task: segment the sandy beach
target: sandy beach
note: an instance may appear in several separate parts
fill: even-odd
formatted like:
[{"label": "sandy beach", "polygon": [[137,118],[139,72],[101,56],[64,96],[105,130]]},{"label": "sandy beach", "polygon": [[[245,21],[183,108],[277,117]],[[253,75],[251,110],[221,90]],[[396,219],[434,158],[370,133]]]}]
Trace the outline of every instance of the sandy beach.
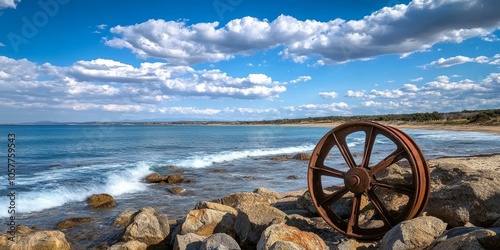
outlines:
[{"label": "sandy beach", "polygon": [[[500,126],[491,126],[472,124],[457,125],[439,124],[422,124],[402,123],[386,122],[382,124],[398,128],[399,129],[413,129],[436,130],[464,131],[475,132],[487,132],[491,133],[500,134]],[[298,123],[279,125],[282,126],[306,126],[329,127],[334,127],[344,123],[340,122],[335,122],[333,123]]]}]

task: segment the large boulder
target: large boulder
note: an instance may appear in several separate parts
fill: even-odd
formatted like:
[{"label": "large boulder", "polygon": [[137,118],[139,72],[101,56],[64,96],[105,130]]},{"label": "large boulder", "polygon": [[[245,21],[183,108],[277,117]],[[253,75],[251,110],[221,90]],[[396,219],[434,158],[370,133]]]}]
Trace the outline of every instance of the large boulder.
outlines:
[{"label": "large boulder", "polygon": [[130,221],[136,212],[137,211],[127,210],[122,212],[114,219],[114,220],[112,224],[115,226],[127,226],[130,222]]},{"label": "large boulder", "polygon": [[238,211],[238,215],[235,222],[234,229],[240,240],[241,245],[252,247],[257,245],[262,233],[267,227],[273,223],[277,223],[285,221],[287,215],[283,212],[276,208],[269,205],[260,203],[255,204],[246,206],[240,206]]},{"label": "large boulder", "polygon": [[199,202],[195,205],[195,209],[199,210],[200,209],[210,209],[222,212],[229,213],[235,216],[237,216],[238,213],[236,209],[232,207],[218,203],[202,201],[203,202]]},{"label": "large boulder", "polygon": [[222,233],[216,233],[203,240],[203,241],[199,249],[200,250],[214,250],[218,249],[219,250],[239,250],[241,249],[237,242],[230,236],[226,234]]},{"label": "large boulder", "polygon": [[498,249],[500,245],[500,228],[496,232],[492,230],[481,228],[469,232],[452,237],[448,238],[444,237],[442,240],[438,240],[434,243],[427,249],[434,250],[444,250],[467,249]]},{"label": "large boulder", "polygon": [[115,200],[111,195],[107,194],[94,194],[87,198],[88,205],[89,207],[94,209],[111,208],[115,206],[116,204]]},{"label": "large boulder", "polygon": [[127,242],[120,242],[115,244],[108,249],[109,250],[145,250],[147,249],[147,245],[145,243],[135,240]]},{"label": "large boulder", "polygon": [[161,213],[155,209],[151,207],[144,207],[135,214],[126,228],[124,233],[122,237],[125,242],[136,240],[144,243],[149,246],[152,245],[157,245],[161,243],[166,239],[170,232],[170,228],[167,216]]},{"label": "large boulder", "polygon": [[328,249],[324,241],[317,235],[313,233],[307,232],[302,231],[295,227],[289,226],[283,223],[278,223],[270,226],[263,232],[259,241],[258,240],[257,249],[260,250],[268,250],[272,248],[270,247],[276,248],[276,246],[272,246],[277,242],[280,241],[286,241],[294,243],[304,249],[309,250],[317,250]]},{"label": "large boulder", "polygon": [[446,223],[435,217],[429,216],[422,216],[410,220],[404,221],[400,223],[388,231],[384,236],[381,243],[380,249],[392,249],[396,250],[415,249],[423,249],[428,246],[446,230]]},{"label": "large boulder", "polygon": [[0,249],[19,250],[33,249],[42,250],[70,250],[71,248],[70,243],[65,239],[65,234],[60,231],[52,230],[43,231],[33,230],[23,227],[16,229],[15,238],[11,240],[10,237],[13,237],[9,234],[5,234],[0,237]]},{"label": "large boulder", "polygon": [[257,204],[270,204],[276,202],[276,199],[272,197],[266,196],[261,195],[257,193],[253,193],[244,192],[240,193],[234,193],[227,196],[221,199],[213,201],[219,203],[236,208],[243,206]]},{"label": "large boulder", "polygon": [[202,244],[203,240],[208,237],[198,235],[193,233],[189,233],[184,235],[179,235],[179,234],[176,236],[173,248],[175,250],[199,250]]},{"label": "large boulder", "polygon": [[273,201],[277,200],[280,196],[278,192],[272,191],[266,188],[262,187],[256,189],[252,192],[258,194],[268,199],[268,201]]},{"label": "large boulder", "polygon": [[477,226],[488,227],[494,224],[500,217],[500,210],[497,205],[500,204],[500,172],[496,170],[477,167],[474,165],[465,165],[470,163],[465,159],[456,158],[450,159],[446,158],[430,161],[431,169],[431,192],[428,204],[426,210],[428,214],[438,217],[453,227],[457,227],[462,226],[469,222]]},{"label": "large boulder", "polygon": [[182,223],[180,234],[194,233],[198,235],[205,236],[209,236],[215,233],[224,233],[235,236],[233,229],[236,217],[235,215],[228,212],[223,212],[215,210],[209,209],[200,209],[198,210],[191,210],[188,214],[183,224]]}]

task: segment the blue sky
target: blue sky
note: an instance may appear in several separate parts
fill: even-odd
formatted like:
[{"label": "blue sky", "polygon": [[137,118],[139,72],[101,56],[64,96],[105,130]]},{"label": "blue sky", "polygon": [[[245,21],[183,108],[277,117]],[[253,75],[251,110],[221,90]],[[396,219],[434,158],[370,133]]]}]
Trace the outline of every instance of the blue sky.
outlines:
[{"label": "blue sky", "polygon": [[500,1],[496,0],[326,1],[277,0],[273,1],[227,0],[193,1],[38,0],[0,0],[0,123],[30,122],[44,120],[65,122],[139,120],[256,120],[341,115],[367,115],[500,108]]}]

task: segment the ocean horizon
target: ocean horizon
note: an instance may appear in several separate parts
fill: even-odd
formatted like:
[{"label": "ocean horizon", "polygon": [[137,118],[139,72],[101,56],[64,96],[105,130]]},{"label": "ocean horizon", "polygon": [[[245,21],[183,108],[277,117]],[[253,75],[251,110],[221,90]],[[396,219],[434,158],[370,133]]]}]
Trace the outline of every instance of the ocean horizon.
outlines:
[{"label": "ocean horizon", "polygon": [[[16,223],[40,228],[53,229],[60,220],[75,217],[93,217],[102,225],[109,224],[121,212],[127,210],[137,210],[145,206],[155,207],[173,219],[180,219],[199,201],[216,199],[235,192],[250,192],[259,187],[265,187],[278,192],[284,192],[307,188],[307,161],[292,159],[282,162],[272,160],[272,156],[291,155],[302,153],[311,153],[320,138],[333,127],[268,126],[48,126],[0,126],[0,136],[4,137],[4,158],[7,163],[8,134],[15,134],[15,161]],[[491,133],[409,129],[402,129],[416,141],[428,159],[450,156],[467,156],[500,153],[500,135]],[[143,181],[145,176],[154,172],[165,174],[181,173],[188,179],[196,180],[196,183],[175,184],[187,190],[184,195],[174,195],[167,191],[173,186],[165,184],[148,184]],[[87,207],[86,198],[96,193],[107,193],[115,197],[118,206],[105,210],[92,210]],[[0,217],[4,220],[10,216],[7,210],[9,187],[7,172],[3,170],[4,176],[0,191],[2,195]],[[363,137],[355,138],[348,142],[349,147],[363,147]],[[382,139],[374,144],[382,150],[386,144]]]}]

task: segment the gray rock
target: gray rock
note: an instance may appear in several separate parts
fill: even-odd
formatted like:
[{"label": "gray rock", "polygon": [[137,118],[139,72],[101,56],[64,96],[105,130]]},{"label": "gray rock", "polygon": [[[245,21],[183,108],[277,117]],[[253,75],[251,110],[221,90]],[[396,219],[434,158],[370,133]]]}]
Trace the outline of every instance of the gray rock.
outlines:
[{"label": "gray rock", "polygon": [[276,202],[276,199],[271,197],[266,197],[256,193],[249,193],[244,192],[240,193],[234,193],[227,196],[219,200],[214,202],[219,203],[236,208],[240,206],[251,205],[259,203],[260,204],[270,204]]},{"label": "gray rock", "polygon": [[206,237],[197,235],[193,233],[189,233],[185,235],[178,235],[176,236],[174,245],[173,249],[176,250],[199,250],[201,246],[203,241]]},{"label": "gray rock", "polygon": [[113,225],[118,226],[125,226],[129,224],[131,219],[136,212],[136,211],[129,210],[121,212],[118,216],[117,216],[113,222]]},{"label": "gray rock", "polygon": [[471,166],[453,162],[448,159],[439,159],[431,162],[431,177],[432,181],[430,198],[426,210],[429,215],[435,216],[441,219],[453,227],[463,226],[468,222],[481,227],[491,227],[500,217],[500,209],[497,208],[500,203],[500,172],[486,169],[475,169]]},{"label": "gray rock", "polygon": [[314,215],[318,215],[317,209],[316,208],[313,203],[311,199],[311,196],[309,191],[306,191],[304,194],[297,199],[297,207],[301,209],[307,210],[309,212]]},{"label": "gray rock", "polygon": [[482,228],[470,232],[453,237],[436,241],[427,249],[434,250],[444,250],[467,249],[497,249],[500,245],[500,235],[496,232],[492,230]]},{"label": "gray rock", "polygon": [[217,233],[210,236],[204,240],[203,241],[199,249],[200,250],[239,250],[241,249],[237,242],[230,236],[226,234],[222,233]]},{"label": "gray rock", "polygon": [[240,245],[244,246],[243,245],[251,247],[257,245],[262,233],[267,227],[273,223],[280,222],[284,222],[287,215],[283,212],[278,209],[265,204],[250,204],[247,206],[243,206],[239,207],[238,215],[234,225],[234,229],[240,240]]},{"label": "gray rock", "polygon": [[8,239],[10,237],[10,234],[5,234],[0,236],[0,249],[19,250],[33,249],[42,250],[70,250],[71,248],[69,242],[65,239],[65,234],[60,231],[53,230],[40,231],[28,229],[21,233],[19,230],[16,230],[16,234],[14,242]]},{"label": "gray rock", "polygon": [[122,237],[125,242],[136,240],[144,243],[149,246],[159,244],[164,241],[170,232],[170,228],[167,216],[161,213],[155,209],[150,207],[144,207],[133,217],[131,221],[126,228],[124,233]]},{"label": "gray rock", "polygon": [[423,249],[428,246],[446,230],[446,223],[435,217],[429,216],[422,216],[410,220],[404,221],[400,223],[388,231],[384,236],[379,249],[392,249],[396,250],[413,249]]}]

